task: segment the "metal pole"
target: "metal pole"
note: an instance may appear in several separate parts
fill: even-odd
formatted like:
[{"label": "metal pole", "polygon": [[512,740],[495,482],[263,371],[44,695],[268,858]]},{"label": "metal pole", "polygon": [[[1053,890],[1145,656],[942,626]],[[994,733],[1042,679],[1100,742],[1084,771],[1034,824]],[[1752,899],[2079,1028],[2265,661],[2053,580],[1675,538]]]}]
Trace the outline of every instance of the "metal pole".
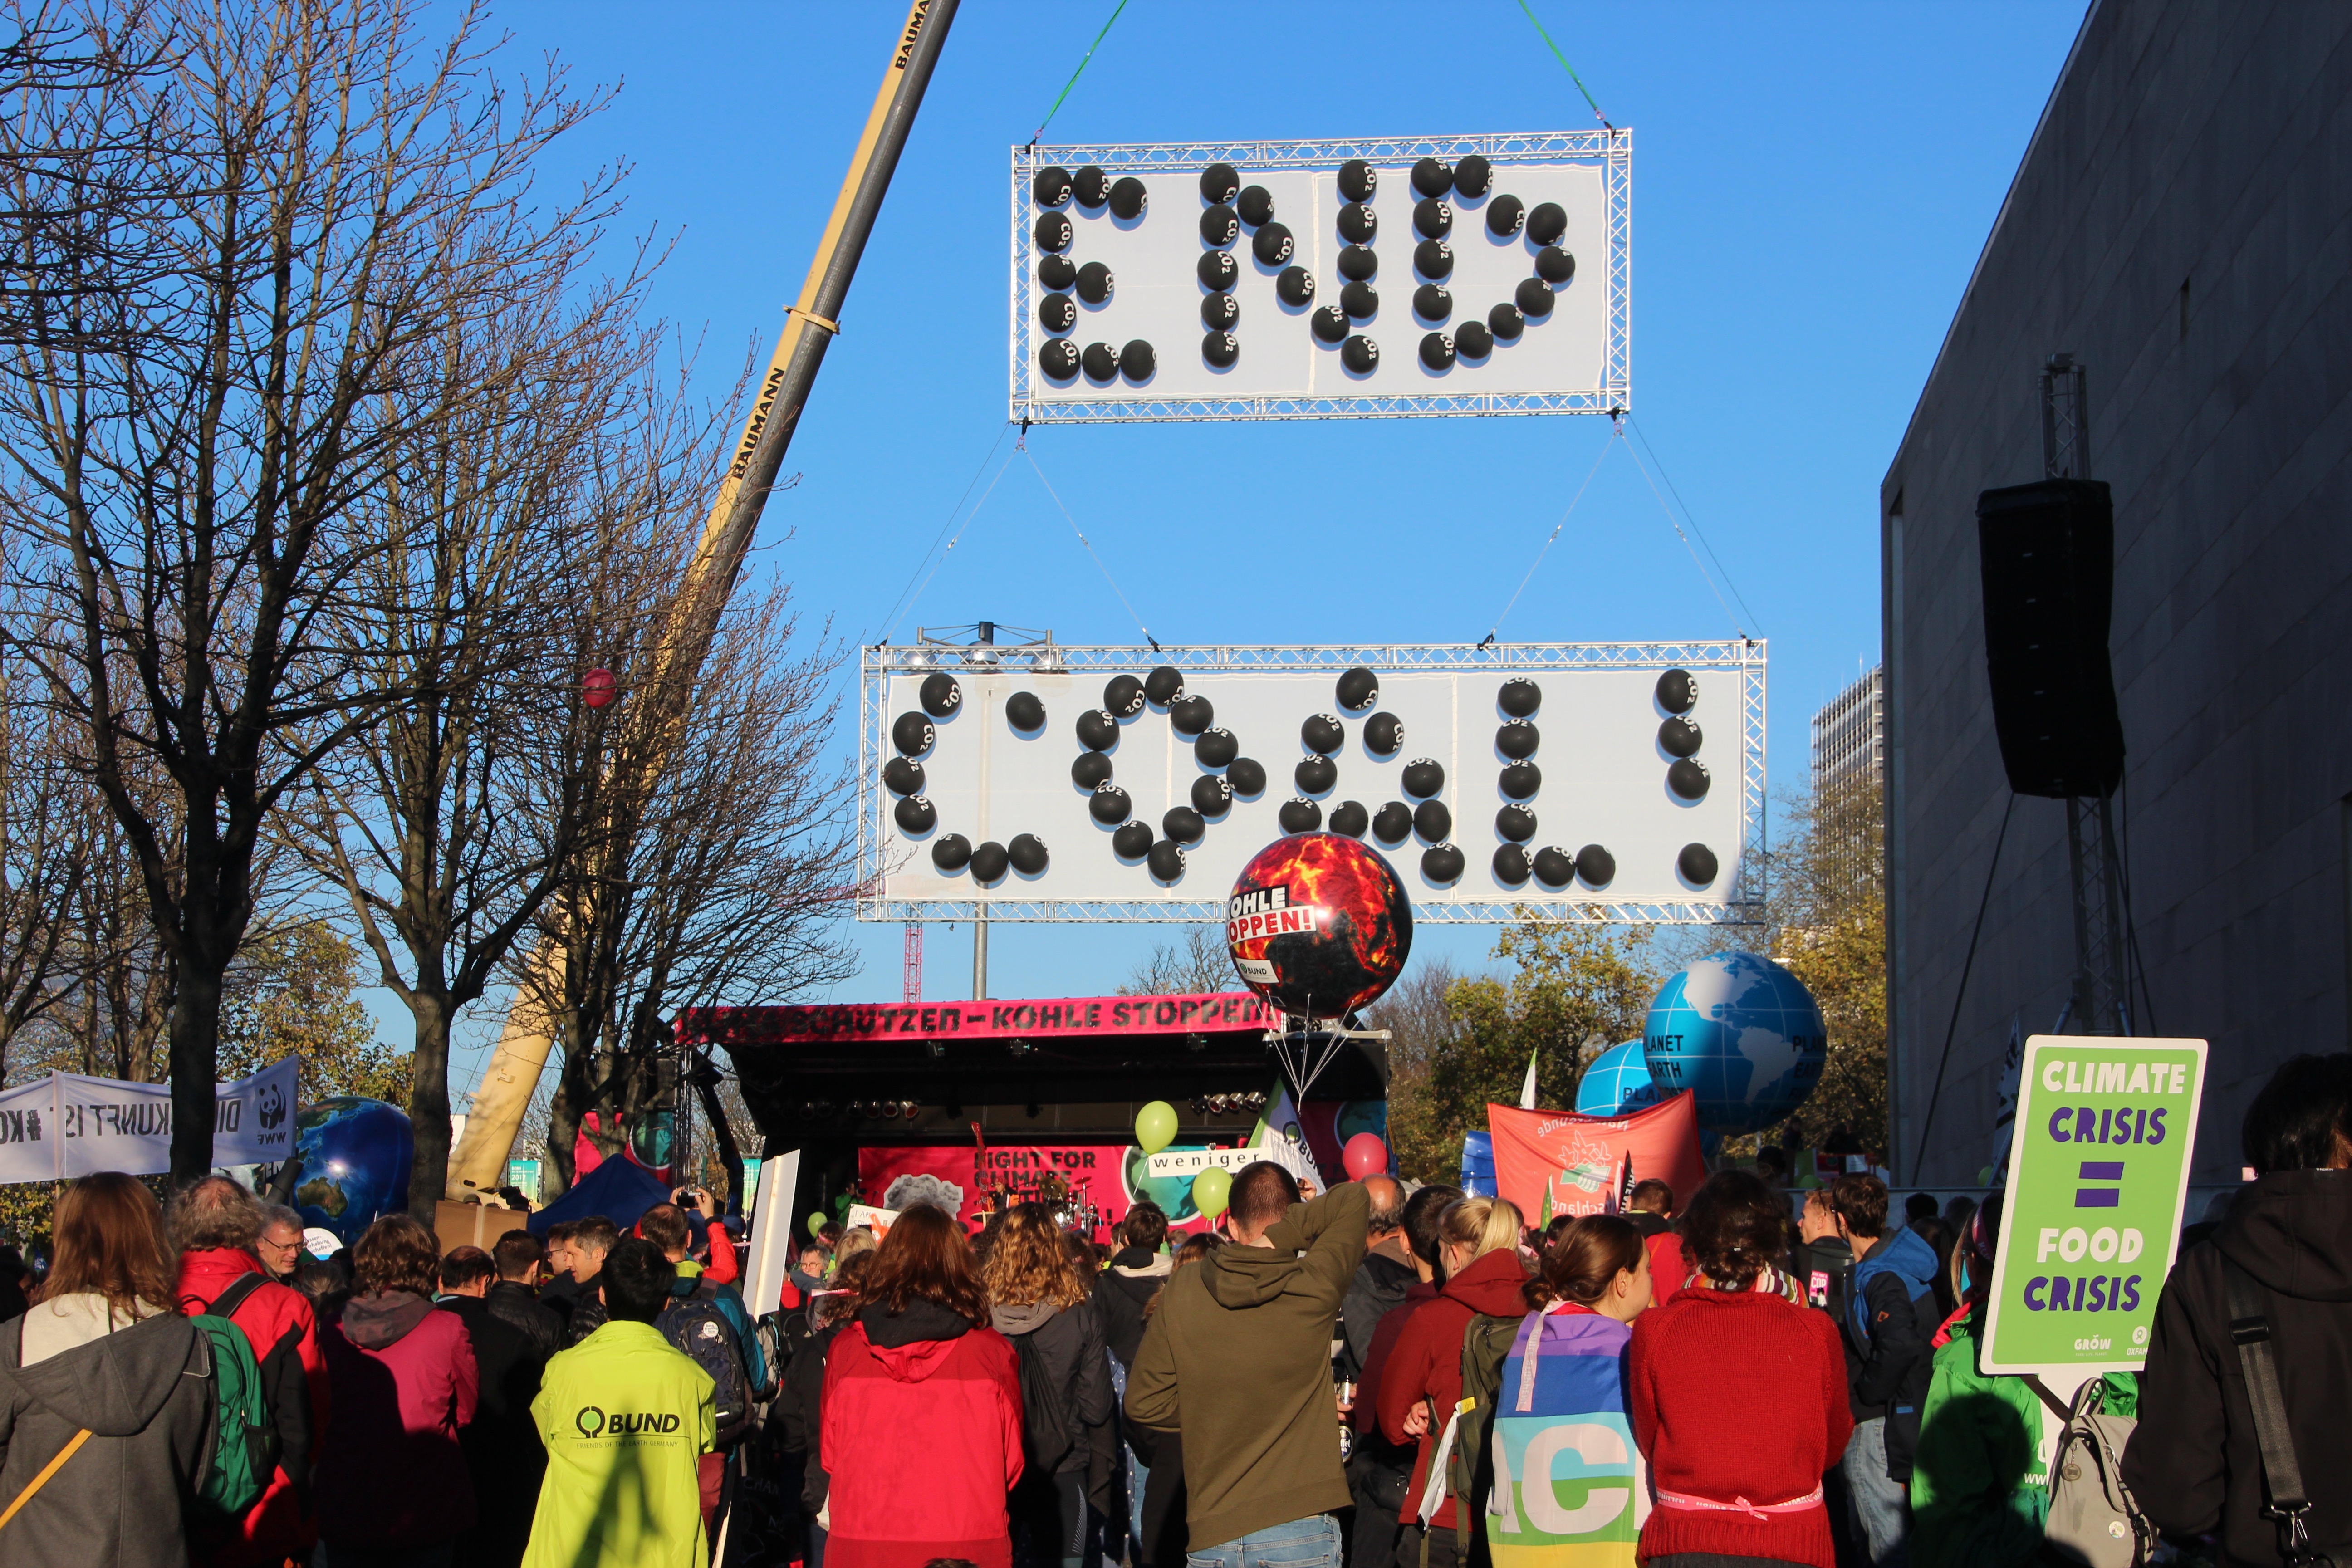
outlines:
[{"label": "metal pole", "polygon": [[973,937],[972,1000],[984,1002],[988,994],[987,962],[988,958],[988,908],[984,903],[978,906],[973,926]]}]

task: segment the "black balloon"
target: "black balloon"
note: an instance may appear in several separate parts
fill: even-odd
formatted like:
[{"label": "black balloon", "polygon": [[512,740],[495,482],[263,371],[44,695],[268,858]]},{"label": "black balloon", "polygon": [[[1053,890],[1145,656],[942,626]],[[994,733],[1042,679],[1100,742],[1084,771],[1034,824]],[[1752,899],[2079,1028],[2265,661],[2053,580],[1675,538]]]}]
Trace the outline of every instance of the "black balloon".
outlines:
[{"label": "black balloon", "polygon": [[1120,352],[1118,363],[1121,372],[1129,380],[1139,382],[1150,378],[1156,368],[1156,355],[1150,342],[1139,339],[1129,341]]},{"label": "black balloon", "polygon": [[1378,270],[1378,255],[1370,247],[1351,244],[1342,249],[1337,260],[1337,268],[1342,277],[1351,282],[1368,282],[1376,277]]},{"label": "black balloon", "polygon": [[1231,205],[1218,205],[1205,209],[1199,219],[1199,231],[1203,241],[1213,247],[1224,247],[1233,244],[1239,237],[1240,223],[1238,215]]},{"label": "black balloon", "polygon": [[1033,226],[1033,234],[1038,248],[1052,253],[1058,253],[1069,247],[1074,232],[1072,222],[1066,215],[1056,212],[1047,212],[1039,216]]},{"label": "black balloon", "polygon": [[1694,756],[1701,748],[1704,736],[1700,727],[1689,720],[1678,716],[1668,718],[1661,723],[1658,732],[1658,743],[1671,757],[1685,758]]},{"label": "black balloon", "polygon": [[1541,690],[1537,682],[1523,677],[1517,677],[1506,681],[1497,693],[1497,703],[1503,712],[1512,718],[1531,718],[1538,711],[1541,702]]},{"label": "black balloon", "polygon": [[1360,840],[1369,829],[1370,815],[1366,807],[1360,802],[1349,799],[1335,806],[1329,815],[1328,826],[1331,832]]},{"label": "black balloon", "polygon": [[1531,798],[1539,791],[1541,781],[1540,770],[1532,761],[1513,763],[1502,769],[1498,778],[1498,789],[1508,800],[1522,801]]},{"label": "black balloon", "polygon": [[1237,740],[1231,731],[1221,728],[1213,728],[1204,731],[1195,742],[1195,758],[1203,767],[1221,768],[1231,763],[1238,753]]},{"label": "black balloon", "polygon": [[1613,879],[1615,868],[1613,856],[1604,847],[1596,844],[1588,844],[1579,850],[1575,858],[1577,874],[1587,885],[1596,888],[1606,887]]},{"label": "black balloon", "polygon": [[1421,860],[1422,871],[1428,881],[1439,885],[1450,885],[1462,875],[1466,863],[1465,855],[1458,847],[1449,843],[1441,843],[1425,850]]},{"label": "black balloon", "polygon": [[1487,189],[1491,176],[1491,164],[1486,157],[1475,153],[1464,157],[1454,167],[1453,188],[1465,197],[1477,197]]},{"label": "black balloon", "polygon": [[1348,316],[1342,308],[1335,304],[1323,306],[1314,311],[1310,320],[1311,331],[1318,340],[1328,344],[1335,344],[1343,341],[1348,334],[1349,325]]},{"label": "black balloon", "polygon": [[1450,811],[1441,800],[1430,799],[1423,802],[1413,812],[1414,831],[1427,842],[1442,842],[1450,837],[1453,821]]},{"label": "black balloon", "polygon": [[1526,226],[1528,237],[1538,246],[1549,246],[1555,243],[1565,231],[1567,221],[1566,213],[1558,203],[1546,202],[1536,205],[1527,216]]},{"label": "black balloon", "polygon": [[1453,210],[1449,204],[1433,197],[1416,204],[1413,219],[1415,231],[1427,239],[1442,239],[1450,233],[1453,223]]},{"label": "black balloon", "polygon": [[900,799],[894,807],[894,819],[901,830],[909,835],[919,835],[928,832],[936,825],[937,817],[935,809],[926,797],[915,795]]},{"label": "black balloon", "polygon": [[1238,362],[1239,339],[1230,331],[1213,331],[1204,334],[1202,351],[1203,360],[1213,367],[1221,369],[1227,368]]},{"label": "black balloon", "polygon": [[1337,222],[1339,234],[1353,245],[1370,244],[1377,236],[1378,218],[1374,209],[1363,204],[1350,204],[1340,208]]},{"label": "black balloon", "polygon": [[1051,255],[1040,258],[1037,268],[1037,277],[1041,285],[1050,290],[1066,290],[1075,283],[1077,270],[1075,262],[1064,256]]},{"label": "black balloon", "polygon": [[1524,719],[1511,719],[1498,728],[1496,738],[1496,747],[1502,755],[1513,761],[1523,761],[1536,754],[1539,742],[1539,733],[1536,725]]},{"label": "black balloon", "polygon": [[1136,860],[1146,857],[1155,841],[1150,826],[1138,822],[1129,822],[1118,829],[1112,836],[1111,841],[1114,854],[1122,859]]},{"label": "black balloon", "polygon": [[1342,164],[1337,182],[1341,194],[1349,201],[1360,202],[1370,201],[1377,189],[1378,173],[1365,159],[1352,159]]},{"label": "black balloon", "polygon": [[1350,318],[1360,320],[1369,318],[1377,312],[1379,305],[1379,292],[1369,283],[1360,280],[1350,282],[1343,288],[1340,298],[1341,306]]},{"label": "black balloon", "polygon": [[1088,803],[1089,816],[1097,822],[1108,826],[1116,826],[1125,822],[1132,816],[1132,803],[1128,792],[1114,784],[1105,784],[1095,790]]},{"label": "black balloon", "polygon": [[1235,298],[1231,292],[1218,292],[1206,295],[1202,301],[1201,314],[1203,324],[1213,331],[1222,331],[1231,328],[1238,321],[1239,310]]},{"label": "black balloon", "polygon": [[1523,843],[1532,838],[1538,829],[1538,821],[1534,813],[1518,805],[1507,805],[1498,809],[1496,819],[1496,830],[1501,837],[1515,843]]},{"label": "black balloon", "polygon": [[1276,279],[1276,291],[1280,301],[1294,308],[1305,306],[1313,300],[1316,288],[1315,279],[1308,268],[1294,265],[1284,268]]},{"label": "black balloon", "polygon": [[1018,732],[1034,732],[1043,728],[1046,721],[1046,712],[1041,700],[1033,693],[1025,690],[1014,693],[1006,700],[1005,712],[1008,722]]},{"label": "black balloon", "polygon": [[1538,851],[1533,858],[1533,870],[1538,879],[1549,886],[1564,886],[1573,879],[1575,873],[1574,858],[1559,847],[1548,847]]},{"label": "black balloon", "polygon": [[1038,314],[1041,326],[1049,333],[1066,333],[1074,326],[1077,314],[1076,306],[1067,293],[1049,293],[1040,301]]},{"label": "black balloon", "polygon": [[1185,857],[1182,849],[1171,841],[1162,840],[1150,846],[1146,858],[1150,872],[1154,879],[1163,882],[1171,882],[1180,879],[1185,868]]},{"label": "black balloon", "polygon": [[1525,205],[1515,196],[1508,195],[1497,195],[1486,208],[1486,222],[1488,232],[1497,237],[1507,237],[1518,232],[1526,219]]},{"label": "black balloon", "polygon": [[1348,338],[1341,347],[1342,363],[1349,370],[1360,374],[1369,374],[1377,367],[1379,357],[1378,344],[1367,335],[1356,334]]},{"label": "black balloon", "polygon": [[1548,283],[1556,285],[1567,283],[1572,279],[1575,272],[1574,256],[1557,247],[1548,246],[1539,252],[1536,259],[1536,274]]},{"label": "black balloon", "polygon": [[1293,237],[1286,226],[1278,223],[1269,222],[1258,229],[1252,241],[1253,254],[1261,264],[1271,267],[1281,266],[1291,259],[1295,247]]},{"label": "black balloon", "polygon": [[1454,362],[1456,353],[1453,338],[1440,331],[1433,331],[1426,334],[1422,341],[1418,351],[1421,361],[1428,370],[1434,372],[1447,370]]},{"label": "black balloon", "polygon": [[928,717],[918,711],[911,710],[898,716],[893,724],[891,732],[894,747],[905,756],[919,757],[929,752],[935,741],[936,732]]},{"label": "black balloon", "polygon": [[1317,795],[1327,793],[1336,784],[1337,768],[1328,756],[1311,754],[1300,760],[1294,769],[1295,783],[1303,795]]},{"label": "black balloon", "polygon": [[1669,714],[1686,714],[1695,705],[1698,694],[1695,678],[1686,669],[1672,668],[1663,673],[1657,680],[1654,689],[1657,703]]},{"label": "black balloon", "polygon": [[971,852],[970,865],[975,879],[984,884],[992,884],[1002,879],[1009,868],[1009,854],[1003,845],[992,840],[978,845]]},{"label": "black balloon", "polygon": [[1295,796],[1280,807],[1277,814],[1278,824],[1286,835],[1312,831],[1320,826],[1322,816],[1320,806],[1314,801]]},{"label": "black balloon", "polygon": [[921,764],[905,756],[894,756],[884,764],[881,776],[887,789],[897,795],[911,795],[920,794],[925,786],[926,775]]},{"label": "black balloon", "polygon": [[1524,333],[1526,322],[1524,317],[1515,305],[1501,302],[1491,309],[1487,317],[1487,324],[1493,335],[1498,342],[1507,343],[1517,341]]},{"label": "black balloon", "polygon": [[1196,266],[1196,273],[1202,286],[1213,290],[1230,289],[1239,276],[1239,265],[1231,253],[1220,250],[1213,250],[1203,254]]},{"label": "black balloon", "polygon": [[936,868],[949,875],[961,870],[970,862],[972,851],[969,840],[962,835],[950,833],[942,837],[933,844],[930,856]]},{"label": "black balloon", "polygon": [[1046,846],[1034,835],[1024,833],[1015,837],[1008,845],[1008,858],[1013,869],[1028,876],[1037,876],[1045,869],[1049,860]]},{"label": "black balloon", "polygon": [[1549,287],[1538,278],[1530,278],[1521,281],[1515,290],[1514,300],[1524,316],[1534,319],[1548,317],[1553,308],[1556,299]]},{"label": "black balloon", "polygon": [[1058,206],[1069,198],[1072,182],[1069,173],[1057,165],[1049,165],[1038,171],[1033,178],[1033,196],[1038,205],[1048,207]]},{"label": "black balloon", "polygon": [[1415,270],[1423,278],[1441,281],[1451,275],[1454,266],[1454,255],[1450,247],[1441,240],[1432,239],[1423,241],[1416,247],[1414,253]]},{"label": "black balloon", "polygon": [[1039,358],[1041,370],[1051,380],[1066,380],[1076,375],[1080,368],[1080,353],[1076,345],[1064,337],[1047,340],[1041,347]]},{"label": "black balloon", "polygon": [[1434,283],[1424,283],[1415,289],[1412,299],[1413,311],[1420,320],[1434,322],[1443,322],[1450,318],[1453,309],[1453,300],[1449,290]]},{"label": "black balloon", "polygon": [[1131,219],[1141,216],[1148,205],[1148,192],[1142,182],[1131,176],[1119,178],[1108,192],[1108,205],[1115,217]]},{"label": "black balloon", "polygon": [[1472,320],[1461,323],[1456,330],[1454,336],[1457,353],[1461,358],[1473,361],[1486,359],[1494,348],[1494,337],[1490,328],[1484,321]]},{"label": "black balloon", "polygon": [[1349,711],[1360,711],[1376,702],[1379,696],[1377,679],[1370,668],[1359,666],[1349,668],[1337,679],[1336,695],[1339,707]]},{"label": "black balloon", "polygon": [[1391,801],[1383,805],[1374,817],[1371,826],[1372,834],[1379,842],[1391,846],[1401,844],[1412,831],[1412,814],[1411,809],[1400,802]]},{"label": "black balloon", "polygon": [[1327,756],[1339,751],[1344,743],[1346,732],[1337,717],[1328,714],[1317,714],[1304,721],[1301,727],[1301,740],[1310,752]]},{"label": "black balloon", "polygon": [[1116,717],[1130,717],[1142,712],[1145,705],[1145,695],[1141,682],[1132,675],[1121,674],[1112,678],[1106,685],[1103,695],[1103,709]]},{"label": "black balloon", "polygon": [[1262,794],[1266,785],[1267,776],[1263,764],[1249,757],[1237,757],[1226,767],[1225,775],[1238,796],[1255,798]]},{"label": "black balloon", "polygon": [[1115,288],[1115,280],[1109,267],[1098,261],[1087,263],[1080,267],[1075,284],[1076,289],[1081,299],[1089,304],[1100,304],[1109,298]]},{"label": "black balloon", "polygon": [[1504,885],[1516,887],[1527,881],[1531,871],[1526,850],[1519,844],[1510,843],[1499,847],[1495,853],[1492,863],[1496,879]]},{"label": "black balloon", "polygon": [[1103,342],[1088,344],[1083,353],[1081,360],[1082,366],[1087,377],[1098,381],[1108,381],[1116,375],[1118,369],[1118,353],[1110,345]]},{"label": "black balloon", "polygon": [[1414,190],[1425,198],[1440,196],[1453,187],[1453,171],[1448,165],[1433,157],[1424,157],[1417,162],[1412,172],[1411,178]]},{"label": "black balloon", "polygon": [[1711,782],[1707,768],[1693,757],[1675,761],[1668,769],[1666,780],[1669,788],[1678,798],[1694,802],[1703,798],[1708,791]]},{"label": "black balloon", "polygon": [[1401,749],[1404,736],[1403,725],[1394,715],[1387,712],[1378,712],[1367,721],[1364,731],[1364,740],[1367,750],[1374,756],[1384,757],[1392,755]]},{"label": "black balloon", "polygon": [[1205,837],[1205,825],[1202,814],[1187,806],[1179,806],[1167,811],[1162,817],[1162,830],[1167,838],[1181,846],[1190,847],[1197,844]]},{"label": "black balloon", "polygon": [[1203,170],[1199,179],[1199,186],[1202,199],[1213,204],[1231,203],[1239,189],[1239,175],[1235,168],[1228,163],[1213,163]]},{"label": "black balloon", "polygon": [[1074,176],[1073,188],[1076,198],[1080,205],[1090,208],[1101,206],[1107,199],[1110,177],[1098,166],[1088,165],[1081,168]]},{"label": "black balloon", "polygon": [[1072,763],[1070,772],[1074,783],[1083,789],[1093,790],[1113,777],[1114,765],[1110,758],[1102,752],[1088,750],[1081,752]]},{"label": "black balloon", "polygon": [[1203,774],[1195,779],[1189,792],[1193,807],[1204,816],[1211,817],[1220,816],[1229,808],[1233,798],[1233,789],[1227,779],[1216,774]]},{"label": "black balloon", "polygon": [[1182,675],[1174,666],[1161,665],[1151,669],[1144,679],[1144,692],[1150,703],[1164,708],[1175,699],[1182,695],[1185,689]]},{"label": "black balloon", "polygon": [[1189,695],[1179,699],[1169,706],[1170,723],[1177,733],[1191,738],[1199,736],[1213,724],[1213,706],[1206,698]]},{"label": "black balloon", "polygon": [[1717,858],[1706,844],[1694,842],[1685,846],[1677,857],[1677,869],[1683,879],[1701,888],[1712,885],[1719,871]]},{"label": "black balloon", "polygon": [[1235,205],[1243,221],[1254,228],[1266,225],[1272,218],[1275,209],[1272,196],[1265,187],[1254,184],[1244,188],[1238,195]]},{"label": "black balloon", "polygon": [[1420,758],[1408,763],[1402,772],[1401,782],[1406,794],[1417,799],[1435,795],[1444,788],[1444,770],[1434,759]]},{"label": "black balloon", "polygon": [[1118,740],[1118,729],[1116,719],[1111,714],[1099,710],[1087,710],[1080,714],[1076,721],[1076,734],[1081,743],[1092,751],[1102,752],[1109,750]]}]

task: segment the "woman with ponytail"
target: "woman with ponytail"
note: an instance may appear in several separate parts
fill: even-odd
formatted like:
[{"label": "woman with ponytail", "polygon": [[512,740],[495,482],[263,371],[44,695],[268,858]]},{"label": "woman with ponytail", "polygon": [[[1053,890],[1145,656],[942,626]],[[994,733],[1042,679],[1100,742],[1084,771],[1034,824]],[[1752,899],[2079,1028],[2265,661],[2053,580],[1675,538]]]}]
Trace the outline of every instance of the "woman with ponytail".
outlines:
[{"label": "woman with ponytail", "polygon": [[[1633,1568],[1639,1529],[1649,1511],[1648,1484],[1633,1440],[1622,1368],[1634,1319],[1651,1306],[1654,1282],[1644,1237],[1631,1221],[1612,1215],[1574,1218],[1548,1248],[1540,1277],[1525,1287],[1530,1309],[1504,1363],[1489,1441],[1495,1489],[1485,1517],[1490,1550],[1518,1568]],[[1594,1482],[1580,1507],[1564,1510],[1551,1479],[1556,1460],[1570,1456],[1578,1479]]]}]

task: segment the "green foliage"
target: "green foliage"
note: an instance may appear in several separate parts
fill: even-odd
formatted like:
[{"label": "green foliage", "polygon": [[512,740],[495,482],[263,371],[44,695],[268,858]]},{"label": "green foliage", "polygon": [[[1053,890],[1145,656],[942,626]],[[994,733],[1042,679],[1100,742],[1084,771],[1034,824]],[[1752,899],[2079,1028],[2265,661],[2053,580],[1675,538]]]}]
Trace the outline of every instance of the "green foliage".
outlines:
[{"label": "green foliage", "polygon": [[1537,1061],[1538,1104],[1554,1109],[1572,1105],[1578,1081],[1591,1058],[1609,1046],[1637,1036],[1661,980],[1650,959],[1651,931],[1580,921],[1555,921],[1522,910],[1518,922],[1502,931],[1493,955],[1516,966],[1507,975],[1452,978],[1444,989],[1437,1018],[1429,1017],[1429,998],[1409,993],[1379,1024],[1399,1033],[1403,1050],[1391,1042],[1391,1140],[1405,1175],[1421,1180],[1454,1180],[1458,1174],[1463,1134],[1485,1127],[1489,1102],[1517,1104],[1531,1054]]},{"label": "green foliage", "polygon": [[410,1057],[376,1039],[372,1019],[356,996],[362,962],[354,945],[324,923],[308,923],[274,930],[249,944],[232,969],[222,1007],[219,1076],[227,1082],[295,1054],[300,1060],[297,1103],[306,1106],[334,1095],[355,1095],[384,1100],[405,1110],[410,1093]]}]

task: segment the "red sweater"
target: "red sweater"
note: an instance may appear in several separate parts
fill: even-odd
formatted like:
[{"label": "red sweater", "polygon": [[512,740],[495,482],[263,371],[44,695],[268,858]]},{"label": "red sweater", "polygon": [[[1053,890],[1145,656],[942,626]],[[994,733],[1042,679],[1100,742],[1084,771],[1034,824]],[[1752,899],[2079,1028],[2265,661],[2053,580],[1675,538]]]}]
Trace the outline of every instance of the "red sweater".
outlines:
[{"label": "red sweater", "polygon": [[[1517,1318],[1528,1312],[1523,1289],[1528,1276],[1515,1250],[1504,1247],[1477,1258],[1409,1317],[1381,1370],[1375,1396],[1381,1429],[1391,1444],[1408,1441],[1402,1424],[1416,1402],[1427,1396],[1433,1412],[1427,1431],[1422,1435],[1403,1516],[1412,1518],[1423,1496],[1434,1447],[1462,1394],[1463,1336],[1476,1314]],[[1455,1523],[1454,1498],[1448,1495],[1430,1522],[1433,1529],[1452,1529]]]},{"label": "red sweater", "polygon": [[[1630,1350],[1629,1394],[1634,1434],[1656,1490],[1724,1502],[1783,1503],[1815,1491],[1843,1450],[1853,1429],[1839,1330],[1828,1314],[1794,1305],[1778,1295],[1694,1289],[1635,1319]],[[1643,1525],[1638,1550],[1642,1561],[1683,1552],[1747,1556],[1835,1568],[1828,1510],[1819,1502],[1799,1512],[1763,1515],[1668,1507],[1661,1503]]]}]

